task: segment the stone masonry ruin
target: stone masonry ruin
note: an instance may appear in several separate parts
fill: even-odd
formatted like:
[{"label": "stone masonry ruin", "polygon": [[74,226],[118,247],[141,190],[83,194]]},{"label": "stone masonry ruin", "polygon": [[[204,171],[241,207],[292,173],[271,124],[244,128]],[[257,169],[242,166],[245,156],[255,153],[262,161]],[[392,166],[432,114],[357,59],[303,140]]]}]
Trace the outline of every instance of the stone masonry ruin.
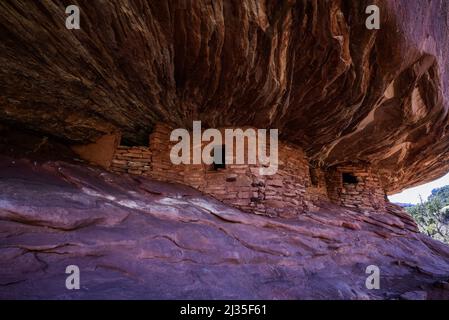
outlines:
[{"label": "stone masonry ruin", "polygon": [[[95,162],[95,153],[103,156],[97,163],[116,173],[139,175],[150,177],[157,180],[184,184],[190,186],[223,202],[245,211],[263,215],[290,218],[305,212],[318,210],[322,201],[328,201],[341,206],[361,211],[384,210],[388,202],[378,176],[368,164],[348,163],[328,168],[312,165],[301,148],[279,140],[279,149],[278,172],[273,175],[259,175],[259,164],[226,164],[220,167],[204,164],[185,164],[173,165],[170,159],[170,149],[176,144],[169,139],[172,128],[164,124],[157,124],[150,135],[148,146],[121,146],[119,135],[101,139],[95,144],[77,148],[78,153],[87,160]],[[104,154],[112,154],[110,161],[105,161]],[[93,150],[89,152],[79,153],[80,150]]]}]

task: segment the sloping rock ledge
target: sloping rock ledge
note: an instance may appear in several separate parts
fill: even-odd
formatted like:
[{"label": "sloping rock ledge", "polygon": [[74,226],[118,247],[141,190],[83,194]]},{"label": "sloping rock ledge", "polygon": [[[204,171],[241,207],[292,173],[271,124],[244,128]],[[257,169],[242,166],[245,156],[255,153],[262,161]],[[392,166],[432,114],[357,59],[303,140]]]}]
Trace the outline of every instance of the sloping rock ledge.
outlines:
[{"label": "sloping rock ledge", "polygon": [[[330,206],[317,213],[301,215],[295,220],[273,219],[241,212],[187,187],[151,181],[141,177],[117,176],[100,169],[66,162],[37,162],[1,157],[0,163],[0,298],[63,299],[126,299],[326,299],[350,299],[449,298],[448,284],[449,276],[449,247],[416,232],[409,218],[392,210],[387,214],[373,213],[366,215]],[[81,290],[66,290],[65,267],[76,264],[81,270]],[[368,290],[365,286],[367,265],[377,265],[381,270],[380,290]]]}]

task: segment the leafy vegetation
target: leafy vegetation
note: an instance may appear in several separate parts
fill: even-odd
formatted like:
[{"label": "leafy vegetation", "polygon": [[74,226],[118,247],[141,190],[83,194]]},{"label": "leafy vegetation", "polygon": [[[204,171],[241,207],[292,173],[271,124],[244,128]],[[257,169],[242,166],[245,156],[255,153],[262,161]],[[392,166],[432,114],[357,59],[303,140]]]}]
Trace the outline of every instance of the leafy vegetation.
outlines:
[{"label": "leafy vegetation", "polygon": [[405,208],[413,217],[419,226],[420,231],[438,240],[449,243],[449,186],[444,186],[444,187],[432,190],[432,192],[427,201],[424,202],[421,198],[421,203],[417,205],[411,206]]}]

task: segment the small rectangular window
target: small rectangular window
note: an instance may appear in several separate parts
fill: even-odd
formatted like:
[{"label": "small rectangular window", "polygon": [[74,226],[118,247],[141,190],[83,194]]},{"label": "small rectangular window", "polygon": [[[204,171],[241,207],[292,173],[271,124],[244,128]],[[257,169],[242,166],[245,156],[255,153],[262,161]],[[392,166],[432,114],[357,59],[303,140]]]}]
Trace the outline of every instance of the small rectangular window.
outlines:
[{"label": "small rectangular window", "polygon": [[358,180],[356,176],[351,173],[342,173],[342,179],[344,184],[357,184],[358,182]]}]

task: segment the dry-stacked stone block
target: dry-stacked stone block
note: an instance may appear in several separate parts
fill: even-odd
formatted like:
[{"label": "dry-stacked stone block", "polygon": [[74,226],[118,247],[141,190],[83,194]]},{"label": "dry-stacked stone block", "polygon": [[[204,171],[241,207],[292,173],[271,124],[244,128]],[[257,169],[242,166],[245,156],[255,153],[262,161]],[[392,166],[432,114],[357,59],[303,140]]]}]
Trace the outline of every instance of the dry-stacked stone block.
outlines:
[{"label": "dry-stacked stone block", "polygon": [[[111,170],[118,173],[125,173],[148,176],[158,180],[181,183],[191,186],[224,202],[245,211],[263,215],[290,218],[307,211],[317,210],[320,202],[329,199],[342,206],[363,210],[377,210],[385,207],[385,195],[381,187],[377,175],[373,173],[367,165],[348,165],[336,167],[325,170],[310,164],[302,149],[294,145],[280,141],[278,151],[279,156],[277,173],[273,175],[261,175],[259,171],[261,167],[260,163],[252,164],[225,164],[225,168],[217,168],[212,165],[200,164],[188,164],[174,165],[170,159],[170,151],[175,142],[170,142],[171,127],[158,123],[150,136],[148,147],[135,147],[119,146],[112,161]],[[343,173],[349,173],[358,180],[351,183],[344,182]],[[203,142],[201,147],[205,146],[209,142]]]},{"label": "dry-stacked stone block", "polygon": [[328,201],[329,199],[327,191],[327,185],[325,173],[325,170],[324,170],[315,164],[309,164],[308,171],[309,169],[309,178],[307,183],[306,192],[306,202],[308,203],[308,207],[310,211],[314,211],[319,210],[319,204],[324,201]]},{"label": "dry-stacked stone block", "polygon": [[185,165],[174,165],[170,159],[170,152],[172,147],[175,143],[170,141],[170,135],[173,129],[163,124],[157,124],[154,128],[152,133],[149,138],[149,143],[152,154],[152,169],[150,176],[155,179],[163,181],[184,183],[184,175]]},{"label": "dry-stacked stone block", "polygon": [[119,146],[116,151],[113,159],[111,163],[111,170],[115,172],[122,173],[128,173],[138,175],[146,175],[151,169],[152,158],[152,154],[150,148],[146,147],[135,147]]},{"label": "dry-stacked stone block", "polygon": [[327,172],[327,187],[330,200],[337,204],[354,209],[360,209],[361,211],[384,210],[387,202],[385,193],[380,183],[378,175],[372,170],[368,164],[348,164],[330,168]]}]

